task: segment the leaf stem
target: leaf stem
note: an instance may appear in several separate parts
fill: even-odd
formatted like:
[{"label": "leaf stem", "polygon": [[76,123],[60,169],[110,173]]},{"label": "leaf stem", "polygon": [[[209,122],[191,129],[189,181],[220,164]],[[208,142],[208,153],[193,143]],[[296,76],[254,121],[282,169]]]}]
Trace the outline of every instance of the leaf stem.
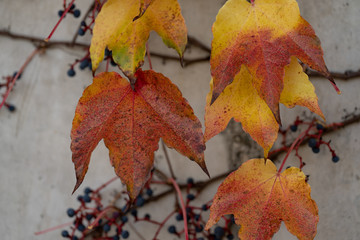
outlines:
[{"label": "leaf stem", "polygon": [[[279,174],[282,170],[285,164],[287,159],[292,151],[298,143],[300,145],[303,140],[303,139],[308,133],[312,128],[313,127],[312,125],[314,124],[310,124],[308,128],[296,138],[288,150],[288,151],[278,171]],[[302,166],[302,162],[301,160],[301,164]],[[313,121],[314,123],[314,120]]]},{"label": "leaf stem", "polygon": [[177,183],[173,178],[169,178],[169,180],[173,185],[178,195],[178,199],[179,198],[182,211],[182,213],[184,217],[184,225],[185,239],[188,240],[189,240],[188,232],[187,216],[184,202],[181,191],[178,184]]}]

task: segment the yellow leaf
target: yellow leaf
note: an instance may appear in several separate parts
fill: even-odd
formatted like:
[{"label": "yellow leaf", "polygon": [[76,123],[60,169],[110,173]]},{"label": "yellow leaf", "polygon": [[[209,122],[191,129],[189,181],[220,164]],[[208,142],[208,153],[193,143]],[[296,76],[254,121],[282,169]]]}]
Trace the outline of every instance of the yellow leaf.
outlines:
[{"label": "yellow leaf", "polygon": [[[214,103],[210,105],[213,88],[213,85],[211,81],[211,90],[207,96],[207,101],[205,117],[205,142],[225,129],[228,123],[233,117],[236,122],[241,122],[243,128],[264,150],[264,155],[266,156],[277,138],[279,126],[270,109],[264,100],[259,95],[254,86],[255,80],[244,65],[239,74],[236,75],[233,82],[225,88]],[[307,76],[303,71],[301,66],[296,58],[292,57],[290,64],[285,67],[284,83],[284,87],[281,95],[280,102],[290,108],[298,105],[306,107],[323,118],[324,116],[318,105],[317,97],[315,93],[314,88]]]},{"label": "yellow leaf", "polygon": [[[93,71],[95,71],[102,60],[104,56],[104,51],[107,46],[112,52],[114,61],[118,64],[121,69],[127,76],[132,77],[136,71],[143,63],[145,52],[145,45],[149,37],[150,31],[154,30],[160,35],[167,46],[175,49],[182,58],[187,41],[187,29],[183,18],[181,14],[181,10],[177,0],[157,0],[150,3],[150,1],[128,0],[108,0],[104,5],[96,19],[90,49]],[[135,17],[139,16],[139,10],[144,11],[143,15],[134,21]]]}]

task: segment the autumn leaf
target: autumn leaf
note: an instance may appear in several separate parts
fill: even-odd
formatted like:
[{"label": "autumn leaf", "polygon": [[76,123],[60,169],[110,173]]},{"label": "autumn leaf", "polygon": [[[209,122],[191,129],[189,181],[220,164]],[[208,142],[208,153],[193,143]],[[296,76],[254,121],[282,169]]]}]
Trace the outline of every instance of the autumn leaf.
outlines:
[{"label": "autumn leaf", "polygon": [[[211,89],[206,99],[207,103],[205,111],[205,142],[224,130],[232,118],[236,121],[241,123],[243,128],[264,150],[264,155],[266,156],[277,138],[279,126],[270,109],[266,103],[258,94],[253,83],[257,81],[249,72],[246,66],[243,65],[241,71],[235,77],[233,82],[225,88],[214,103],[210,105],[213,88],[211,83]],[[315,89],[308,77],[303,71],[301,66],[295,57],[292,57],[289,65],[285,67],[284,86],[280,98],[280,102],[290,108],[296,105],[307,107],[313,112],[325,119],[323,114],[318,105],[318,99],[315,93]]]},{"label": "autumn leaf", "polygon": [[259,239],[264,240],[270,239],[279,229],[283,220],[289,232],[303,240],[313,239],[316,234],[316,227],[319,219],[318,214],[318,209],[315,202],[310,196],[311,190],[310,186],[306,183],[304,174],[300,169],[293,167],[286,169],[282,174],[278,173],[276,167],[270,160],[260,159],[252,159],[241,165],[239,169],[229,175],[219,187],[210,209],[210,217],[205,228],[208,229],[220,220],[222,215],[230,214],[234,214],[235,223],[241,227],[238,233],[239,238],[243,240]]},{"label": "autumn leaf", "polygon": [[290,57],[295,56],[310,67],[318,71],[333,82],[323,59],[323,52],[319,40],[311,26],[308,22],[301,17],[297,2],[294,0],[255,0],[254,3],[250,3],[246,0],[228,0],[220,10],[213,26],[213,32],[214,38],[212,42],[211,67],[211,72],[214,83],[214,89],[211,102],[213,103],[219,96],[226,86],[230,84],[236,75],[240,72],[242,65],[246,65],[251,75],[255,77],[254,85],[261,98],[265,100],[278,122],[280,122],[279,107],[280,96],[283,89],[284,67],[290,63]]},{"label": "autumn leaf", "polygon": [[143,16],[145,12],[152,2],[154,0],[140,0],[140,5],[138,17],[137,15],[133,20],[134,21],[138,19]]},{"label": "autumn leaf", "polygon": [[104,56],[104,51],[106,47],[112,51],[113,60],[117,63],[123,72],[128,76],[133,78],[137,68],[143,64],[145,53],[145,45],[149,37],[150,31],[154,30],[160,35],[167,46],[175,49],[182,58],[187,42],[187,29],[183,18],[181,14],[181,10],[177,0],[158,0],[154,1],[146,0],[108,0],[104,5],[96,19],[90,49],[93,71],[95,71],[102,60]]},{"label": "autumn leaf", "polygon": [[159,137],[161,137],[167,146],[175,149],[180,153],[197,162],[207,174],[204,158],[205,145],[200,123],[189,104],[182,96],[180,90],[163,75],[152,71],[143,71],[139,69],[135,75],[137,79],[133,91],[128,81],[115,72],[98,74],[94,79],[93,83],[85,89],[76,109],[71,135],[71,149],[73,154],[72,158],[75,166],[77,181],[74,191],[80,186],[87,171],[91,154],[100,140],[104,139],[105,144],[109,151],[110,159],[116,173],[127,186],[130,197],[134,199],[138,194],[147,180],[151,169],[153,165],[154,153],[158,148]]}]

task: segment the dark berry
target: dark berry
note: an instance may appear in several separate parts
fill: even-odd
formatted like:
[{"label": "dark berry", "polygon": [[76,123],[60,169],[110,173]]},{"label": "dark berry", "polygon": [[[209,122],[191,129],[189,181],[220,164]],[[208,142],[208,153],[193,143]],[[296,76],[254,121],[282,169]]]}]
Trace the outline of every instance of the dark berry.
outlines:
[{"label": "dark berry", "polygon": [[320,151],[319,147],[312,147],[313,154],[314,153],[316,154],[319,153]]},{"label": "dark berry", "polygon": [[145,204],[145,200],[142,196],[138,196],[136,200],[136,206],[140,207],[144,205]]},{"label": "dark berry", "polygon": [[121,217],[121,221],[124,223],[128,222],[128,217],[124,215],[124,216]]},{"label": "dark berry", "polygon": [[58,12],[58,16],[61,17],[63,15],[64,11],[63,10],[59,10]]},{"label": "dark berry", "polygon": [[77,18],[79,17],[81,13],[79,9],[75,9],[73,12],[74,17]]},{"label": "dark berry", "polygon": [[298,126],[296,125],[292,125],[291,124],[290,129],[292,132],[296,132],[298,128]]},{"label": "dark berry", "polygon": [[103,231],[105,232],[109,232],[111,228],[112,227],[108,224],[105,224],[103,227]]},{"label": "dark berry", "polygon": [[118,236],[114,236],[113,235],[112,240],[120,240],[120,237]]},{"label": "dark berry", "polygon": [[86,194],[90,194],[92,191],[92,189],[88,187],[87,186],[84,190],[85,195]]},{"label": "dark berry", "polygon": [[86,26],[86,22],[85,21],[81,21],[81,26]]},{"label": "dark berry", "polygon": [[315,147],[316,147],[317,143],[316,139],[314,138],[310,138],[308,142],[308,146],[312,148]]},{"label": "dark berry", "polygon": [[198,214],[197,213],[194,217],[195,221],[199,221],[200,219],[200,215]]},{"label": "dark berry", "polygon": [[207,211],[208,209],[208,207],[205,203],[203,206],[202,204],[202,209],[203,211]]},{"label": "dark berry", "polygon": [[[13,73],[13,78],[15,78],[15,76],[16,76],[18,72],[17,71]],[[21,78],[22,74],[19,74],[19,75],[17,79],[18,80]]]},{"label": "dark berry", "polygon": [[78,201],[82,202],[84,200],[82,195],[79,195],[77,198]]},{"label": "dark berry", "polygon": [[223,228],[218,226],[219,227],[216,227],[214,231],[215,237],[221,239],[225,234],[225,232]]},{"label": "dark berry", "polygon": [[76,76],[75,75],[76,73],[73,68],[71,68],[67,71],[67,75],[70,77]]},{"label": "dark berry", "polygon": [[67,230],[64,230],[61,232],[61,236],[65,238],[69,237],[69,234]]},{"label": "dark berry", "polygon": [[148,220],[150,220],[151,217],[150,214],[145,214],[144,218]]},{"label": "dark berry", "polygon": [[86,228],[83,224],[79,224],[77,228],[79,231],[83,232]]},{"label": "dark berry", "polygon": [[340,160],[338,156],[333,156],[332,159],[333,162],[336,163]]},{"label": "dark berry", "polygon": [[136,218],[137,216],[137,210],[136,209],[132,209],[130,213],[131,213],[132,216]]},{"label": "dark berry", "polygon": [[187,180],[187,184],[193,185],[194,183],[194,179],[192,178],[188,178]]},{"label": "dark berry", "polygon": [[95,216],[91,214],[86,214],[86,219],[89,221]]},{"label": "dark berry", "polygon": [[111,62],[110,62],[113,67],[116,67],[117,66],[117,62],[116,64],[115,62],[112,58]]},{"label": "dark berry", "polygon": [[122,231],[121,236],[125,239],[127,239],[129,236],[130,235],[128,231],[124,230],[126,231]]},{"label": "dark berry", "polygon": [[234,235],[232,234],[228,234],[227,237],[228,240],[233,240],[234,239]]},{"label": "dark berry", "polygon": [[153,193],[152,189],[148,188],[146,191],[146,193],[150,198],[153,194]]},{"label": "dark berry", "polygon": [[72,4],[70,8],[70,10],[71,10],[75,9],[76,5],[74,4]]},{"label": "dark berry", "polygon": [[324,126],[323,125],[318,123],[319,124],[316,124],[317,131],[318,130],[323,130],[324,128]]},{"label": "dark berry", "polygon": [[78,35],[80,36],[84,36],[85,34],[85,30],[82,28],[81,27],[78,31]]},{"label": "dark berry", "polygon": [[200,226],[195,226],[195,231],[198,232],[198,233],[203,231],[203,225],[198,225]]},{"label": "dark berry", "polygon": [[67,210],[67,214],[70,218],[71,217],[75,216],[76,213],[74,209],[70,208]]},{"label": "dark berry", "polygon": [[83,197],[84,202],[89,203],[91,202],[91,197],[87,194],[86,193]]},{"label": "dark berry", "polygon": [[112,53],[107,47],[105,50],[105,57],[108,57],[112,55]]},{"label": "dark berry", "polygon": [[188,200],[191,201],[195,199],[195,195],[193,194],[188,194],[187,197]]},{"label": "dark berry", "polygon": [[191,213],[192,212],[192,208],[190,207],[186,207],[186,213]]},{"label": "dark berry", "polygon": [[10,112],[14,112],[16,109],[16,107],[14,105],[8,104],[6,106]]},{"label": "dark berry", "polygon": [[169,233],[173,234],[177,233],[176,228],[174,225],[170,225],[172,226],[169,226],[168,231]]},{"label": "dark berry", "polygon": [[183,220],[183,216],[182,213],[178,213],[176,216],[176,220],[178,221],[182,221]]},{"label": "dark berry", "polygon": [[77,236],[73,236],[72,239],[73,240],[79,240]]},{"label": "dark berry", "polygon": [[198,238],[195,240],[204,240],[204,238],[202,237]]}]

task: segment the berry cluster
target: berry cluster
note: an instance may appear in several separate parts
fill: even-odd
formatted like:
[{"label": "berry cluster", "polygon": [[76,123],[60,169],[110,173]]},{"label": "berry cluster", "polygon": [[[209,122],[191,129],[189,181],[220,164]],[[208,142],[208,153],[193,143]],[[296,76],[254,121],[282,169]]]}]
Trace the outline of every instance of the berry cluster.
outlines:
[{"label": "berry cluster", "polygon": [[[320,151],[320,146],[323,145],[327,146],[332,155],[332,162],[337,163],[340,159],[335,152],[335,151],[330,145],[331,140],[327,142],[323,140],[323,135],[329,127],[334,127],[342,125],[338,124],[325,125],[315,120],[309,121],[302,120],[298,117],[293,124],[284,130],[279,131],[283,138],[282,142],[282,146],[281,150],[287,151],[289,149],[287,143],[287,135],[289,131],[294,133],[298,132],[302,132],[299,129],[306,129],[302,131],[303,136],[295,147],[295,155],[299,158],[300,162],[300,169],[306,164],[302,162],[302,158],[299,154],[298,150],[299,146],[303,143],[307,143],[310,148],[311,148],[313,153],[318,154]],[[275,153],[274,151],[269,153],[270,156]]]},{"label": "berry cluster", "polygon": [[[76,5],[74,4],[72,4],[69,11],[66,13],[74,14],[72,15],[76,18],[80,17],[81,13],[82,12],[78,9],[76,9]],[[62,17],[67,7],[66,8],[66,4],[64,4],[63,7],[63,9],[58,11],[58,16],[61,17]]]},{"label": "berry cluster", "polygon": [[[229,240],[235,239],[230,229],[231,226],[234,222],[232,217],[223,217],[225,222],[224,227],[218,226],[213,231],[205,231],[204,227],[206,223],[202,215],[204,212],[208,211],[209,207],[209,202],[200,206],[193,205],[193,201],[198,197],[199,193],[195,191],[196,185],[193,179],[189,178],[187,181],[186,196],[186,206],[185,204],[186,212],[186,216],[188,224],[188,231],[190,240],[206,240],[204,239],[219,240],[224,239],[224,237]],[[170,225],[168,228],[168,232],[172,234],[176,235],[180,237],[184,230],[177,230],[176,225]],[[184,220],[184,215],[183,217],[182,211],[178,210],[175,216],[176,221],[181,222]]]},{"label": "berry cluster", "polygon": [[123,214],[122,210],[115,207],[114,206],[104,207],[101,201],[101,196],[98,190],[93,191],[93,190],[87,187],[84,191],[84,195],[79,195],[77,198],[81,205],[76,209],[70,208],[67,210],[67,214],[70,218],[74,218],[73,224],[70,231],[64,229],[61,233],[61,236],[73,240],[83,239],[87,236],[92,236],[96,239],[106,239],[117,240],[121,238],[126,239],[130,236],[129,232],[123,228],[128,221],[128,217]]},{"label": "berry cluster", "polygon": [[[16,76],[17,76],[18,72],[14,72],[13,75],[4,77],[2,78],[4,81],[2,84],[0,81],[0,89],[3,88],[5,88],[5,92],[9,91],[11,83],[14,81]],[[5,102],[4,105],[10,112],[15,112],[16,108],[13,104],[12,104]],[[21,76],[21,74],[20,73],[16,80],[20,80]]]}]

